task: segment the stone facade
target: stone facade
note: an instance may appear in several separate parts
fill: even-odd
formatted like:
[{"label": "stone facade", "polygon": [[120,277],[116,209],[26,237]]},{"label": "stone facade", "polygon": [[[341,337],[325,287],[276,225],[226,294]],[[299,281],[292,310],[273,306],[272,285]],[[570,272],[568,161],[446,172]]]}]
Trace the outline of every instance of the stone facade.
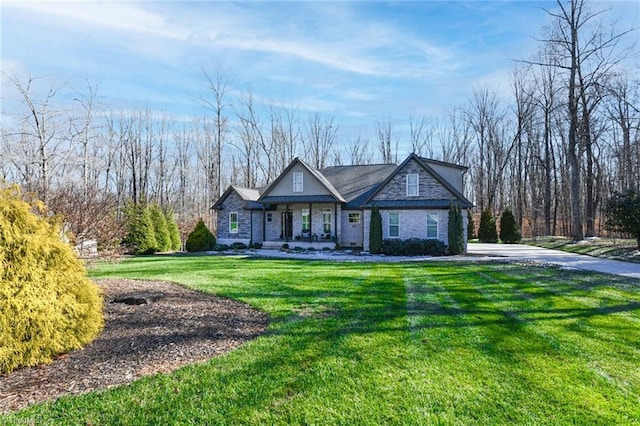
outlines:
[{"label": "stone facade", "polygon": [[[218,219],[217,240],[219,244],[230,244],[234,242],[242,242],[248,245],[251,241],[252,221],[252,215],[251,211],[245,208],[245,202],[234,190],[227,198],[224,203],[224,208],[218,212]],[[238,233],[230,233],[230,212],[234,212],[238,214]]]},{"label": "stone facade", "polygon": [[[342,247],[363,247],[364,243],[364,216],[362,210],[344,210],[341,216],[341,225],[340,240],[339,242]],[[356,213],[360,215],[360,223],[353,223],[349,222],[349,214],[353,213]]]},{"label": "stone facade", "polygon": [[[450,199],[454,196],[421,166],[417,162],[412,160],[407,163],[404,168],[397,173],[373,198],[372,201],[381,200],[406,200],[415,199]],[[407,196],[407,174],[418,174],[419,186],[418,184],[419,191],[417,196]]]},{"label": "stone facade", "polygon": [[[283,220],[286,211],[291,212],[291,234],[288,241],[314,245],[302,236],[303,210],[310,209],[311,223],[310,235],[317,237],[317,243],[335,241],[342,247],[362,247],[368,251],[371,211],[369,207],[380,201],[383,226],[383,239],[389,239],[389,214],[398,213],[398,239],[427,238],[427,214],[437,214],[438,234],[428,238],[436,238],[448,245],[448,207],[450,199],[460,199],[464,207],[463,212],[465,237],[467,230],[467,220],[466,207],[473,205],[455,188],[462,183],[462,174],[466,168],[445,163],[435,165],[447,175],[446,184],[442,184],[444,177],[425,165],[424,160],[412,153],[399,169],[393,170],[388,182],[389,170],[376,181],[363,178],[371,169],[340,167],[346,168],[327,172],[326,176],[298,160],[262,194],[254,189],[231,187],[213,207],[217,209],[218,219],[217,237],[220,243],[282,242],[288,237],[283,234]],[[418,195],[407,195],[407,177],[410,173],[418,175]],[[292,193],[293,173],[303,173],[303,191]],[[359,200],[366,187],[383,184],[371,199]],[[232,211],[238,213],[238,233],[231,233],[229,227],[229,215]],[[356,223],[348,221],[350,212],[360,214],[360,221]],[[323,218],[326,214],[330,216],[330,231],[327,236]],[[329,198],[337,201],[326,201],[329,193],[333,194]],[[271,210],[261,210],[261,205]],[[349,210],[341,210],[345,206],[349,206]],[[309,203],[302,200],[315,201]]]}]

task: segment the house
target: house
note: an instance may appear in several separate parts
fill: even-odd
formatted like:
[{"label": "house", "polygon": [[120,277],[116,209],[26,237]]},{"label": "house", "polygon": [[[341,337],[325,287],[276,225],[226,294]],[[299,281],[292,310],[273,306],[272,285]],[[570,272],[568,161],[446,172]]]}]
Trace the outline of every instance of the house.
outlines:
[{"label": "house", "polygon": [[265,248],[279,248],[286,242],[292,247],[335,248],[336,243],[343,247],[356,247],[369,248],[369,228],[372,206],[379,207],[382,218],[384,239],[436,238],[448,245],[448,210],[454,200],[460,203],[463,212],[465,236],[467,231],[466,210],[473,204],[463,196],[463,177],[466,167],[420,157],[411,153],[400,165],[388,164],[345,166],[335,166],[317,170],[297,158],[272,182],[264,188],[258,189],[230,186],[211,208],[218,210],[217,237],[220,244],[261,242]]}]

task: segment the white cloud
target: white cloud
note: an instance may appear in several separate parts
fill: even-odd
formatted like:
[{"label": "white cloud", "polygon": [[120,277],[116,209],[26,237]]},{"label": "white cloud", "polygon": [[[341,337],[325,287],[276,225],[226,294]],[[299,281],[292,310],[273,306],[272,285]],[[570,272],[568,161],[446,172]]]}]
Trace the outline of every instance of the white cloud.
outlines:
[{"label": "white cloud", "polygon": [[71,1],[63,2],[50,0],[48,1],[10,1],[2,7],[19,11],[46,16],[57,21],[63,27],[72,28],[79,24],[97,31],[96,27],[118,31],[147,34],[172,39],[185,39],[188,34],[184,31],[169,27],[166,17],[146,10],[134,3],[118,2]]}]

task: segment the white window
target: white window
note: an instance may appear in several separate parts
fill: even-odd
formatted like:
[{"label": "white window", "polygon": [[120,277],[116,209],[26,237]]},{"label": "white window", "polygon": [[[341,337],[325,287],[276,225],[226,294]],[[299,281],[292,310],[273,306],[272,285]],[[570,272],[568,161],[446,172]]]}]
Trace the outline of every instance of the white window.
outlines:
[{"label": "white window", "polygon": [[309,209],[303,209],[302,212],[302,233],[306,233],[310,232],[310,216]]},{"label": "white window", "polygon": [[323,212],[323,233],[326,234],[330,234],[331,232],[331,228],[332,216],[331,209],[324,209]]},{"label": "white window", "polygon": [[388,218],[388,228],[389,238],[399,238],[399,215],[398,213],[390,212]]},{"label": "white window", "polygon": [[436,213],[427,213],[427,238],[432,238],[437,239],[438,237],[438,214]]},{"label": "white window", "polygon": [[230,212],[229,215],[229,232],[232,233],[238,233],[238,213],[236,212]]},{"label": "white window", "polygon": [[293,175],[293,192],[303,192],[303,173],[301,172],[294,172]]},{"label": "white window", "polygon": [[406,179],[406,195],[409,196],[418,196],[419,194],[419,175],[417,174],[407,174]]},{"label": "white window", "polygon": [[349,213],[348,216],[348,222],[351,223],[356,223],[354,224],[360,223],[361,218],[360,217],[360,213]]}]

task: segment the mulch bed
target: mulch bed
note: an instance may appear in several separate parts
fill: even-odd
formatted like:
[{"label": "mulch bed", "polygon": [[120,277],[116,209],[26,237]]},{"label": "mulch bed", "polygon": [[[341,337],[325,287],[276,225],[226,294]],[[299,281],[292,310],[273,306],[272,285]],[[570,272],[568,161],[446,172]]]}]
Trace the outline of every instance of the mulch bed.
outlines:
[{"label": "mulch bed", "polygon": [[[21,369],[0,377],[0,414],[21,409],[35,403],[54,400],[63,395],[83,393],[129,383],[141,377],[161,373],[166,373],[188,364],[204,361],[233,349],[261,334],[267,326],[267,315],[239,302],[191,290],[172,283],[111,279],[98,281],[98,285],[103,289],[105,300],[105,328],[95,341],[81,350],[73,351],[58,358],[51,364]],[[115,298],[133,292],[160,293],[161,297],[154,297],[151,303],[138,305],[111,303]]]}]

